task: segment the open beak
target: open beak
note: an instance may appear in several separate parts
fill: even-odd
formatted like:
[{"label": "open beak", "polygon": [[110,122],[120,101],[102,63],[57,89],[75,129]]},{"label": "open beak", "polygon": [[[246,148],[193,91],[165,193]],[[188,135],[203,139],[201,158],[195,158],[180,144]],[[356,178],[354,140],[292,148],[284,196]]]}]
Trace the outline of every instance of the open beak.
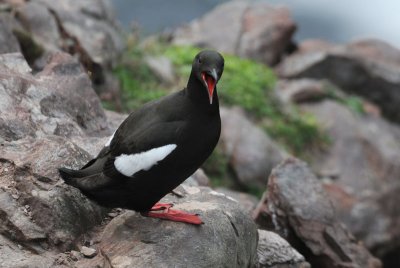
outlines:
[{"label": "open beak", "polygon": [[218,77],[217,73],[215,69],[213,69],[210,71],[202,72],[202,78],[208,90],[208,92],[210,104],[212,104],[213,98],[213,93],[215,89],[216,84],[218,79]]}]

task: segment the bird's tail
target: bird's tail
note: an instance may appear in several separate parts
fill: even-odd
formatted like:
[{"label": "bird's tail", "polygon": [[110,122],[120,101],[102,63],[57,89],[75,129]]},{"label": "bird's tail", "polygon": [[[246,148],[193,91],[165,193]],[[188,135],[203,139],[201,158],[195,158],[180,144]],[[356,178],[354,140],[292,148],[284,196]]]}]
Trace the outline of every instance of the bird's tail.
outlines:
[{"label": "bird's tail", "polygon": [[84,170],[74,170],[62,167],[58,169],[61,176],[65,183],[72,186],[84,191],[89,191],[109,185],[111,183],[111,179],[102,173],[89,174]]},{"label": "bird's tail", "polygon": [[61,177],[65,182],[66,183],[70,185],[75,185],[75,178],[79,178],[85,176],[82,172],[81,170],[74,170],[62,167],[58,169],[58,170]]}]

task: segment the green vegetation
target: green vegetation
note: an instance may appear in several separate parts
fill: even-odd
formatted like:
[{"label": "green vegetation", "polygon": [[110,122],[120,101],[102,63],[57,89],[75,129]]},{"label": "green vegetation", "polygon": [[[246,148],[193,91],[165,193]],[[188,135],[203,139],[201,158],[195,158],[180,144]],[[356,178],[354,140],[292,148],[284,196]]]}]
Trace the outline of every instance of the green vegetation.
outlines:
[{"label": "green vegetation", "polygon": [[355,113],[360,115],[365,114],[365,112],[362,98],[359,97],[355,95],[348,95],[341,92],[342,91],[329,82],[325,82],[324,84],[325,90],[327,93],[327,98],[333,99],[334,100],[346,106],[351,109]]},{"label": "green vegetation", "polygon": [[[268,134],[276,140],[290,152],[300,157],[304,155],[308,148],[314,148],[326,143],[327,137],[319,131],[315,118],[311,115],[302,113],[296,110],[292,113],[286,113],[274,97],[273,90],[276,78],[271,69],[259,63],[232,55],[224,54],[225,62],[225,68],[223,76],[218,85],[218,93],[222,104],[227,106],[240,105],[252,117],[254,121],[263,127]],[[123,92],[123,107],[125,111],[134,110],[146,102],[166,94],[173,90],[182,88],[186,85],[191,69],[192,59],[201,49],[188,46],[169,46],[158,40],[139,49],[135,46],[127,52],[122,63],[115,70],[115,74],[120,80]],[[172,88],[167,85],[163,85],[144,63],[144,56],[148,55],[160,55],[168,57],[174,65],[176,74],[176,83]],[[218,148],[203,167],[212,179],[212,186],[233,186],[229,177],[228,159]],[[250,188],[248,192],[259,195],[265,189],[256,189]]]},{"label": "green vegetation", "polygon": [[168,93],[166,89],[162,87],[161,83],[144,62],[144,58],[145,54],[140,50],[134,47],[127,52],[121,64],[115,68],[114,73],[120,80],[122,92],[122,106],[123,110],[128,112],[137,109],[145,103],[154,99],[156,99]]}]

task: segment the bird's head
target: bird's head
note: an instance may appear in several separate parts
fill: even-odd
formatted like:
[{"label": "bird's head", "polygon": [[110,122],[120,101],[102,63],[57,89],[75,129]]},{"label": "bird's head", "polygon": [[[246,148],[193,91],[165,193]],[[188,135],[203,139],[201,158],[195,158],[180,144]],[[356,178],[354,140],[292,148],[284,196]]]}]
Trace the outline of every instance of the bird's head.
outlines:
[{"label": "bird's head", "polygon": [[218,52],[209,50],[205,50],[197,54],[193,62],[192,67],[192,71],[195,75],[197,79],[201,82],[208,94],[209,98],[210,104],[212,104],[214,91],[218,82],[222,75],[224,67],[224,58]]}]

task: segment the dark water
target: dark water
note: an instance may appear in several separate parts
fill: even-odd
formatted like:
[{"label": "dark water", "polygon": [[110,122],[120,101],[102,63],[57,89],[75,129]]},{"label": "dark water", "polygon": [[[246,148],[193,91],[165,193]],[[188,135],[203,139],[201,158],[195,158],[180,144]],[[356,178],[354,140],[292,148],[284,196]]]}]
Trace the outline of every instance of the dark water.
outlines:
[{"label": "dark water", "polygon": [[[268,0],[275,5],[285,5],[289,7],[295,20],[299,27],[295,37],[298,41],[309,38],[322,38],[329,41],[341,43],[360,38],[371,37],[383,39],[399,47],[400,43],[400,35],[398,29],[400,29],[400,0]],[[127,29],[133,20],[141,25],[142,34],[151,34],[166,29],[171,29],[202,15],[217,5],[228,0],[112,0],[119,19]]]}]

